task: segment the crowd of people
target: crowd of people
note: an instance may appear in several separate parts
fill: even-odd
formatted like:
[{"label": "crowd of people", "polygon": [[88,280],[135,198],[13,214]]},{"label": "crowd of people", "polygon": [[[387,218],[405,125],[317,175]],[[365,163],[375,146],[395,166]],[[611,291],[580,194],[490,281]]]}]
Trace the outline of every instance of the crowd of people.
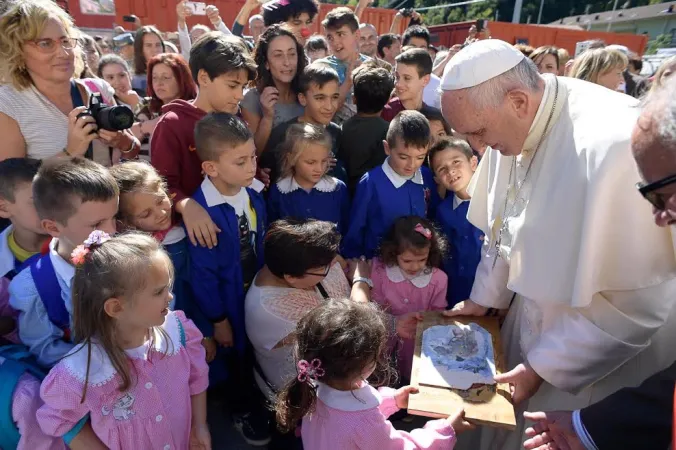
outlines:
[{"label": "crowd of people", "polygon": [[[322,35],[309,31],[320,9],[314,0],[272,0],[252,16],[260,2],[247,0],[230,29],[213,4],[205,9],[214,30],[202,25],[187,28],[193,10],[183,0],[177,3],[177,37],[137,21],[133,32],[117,27],[110,38],[85,35],[59,6],[49,0],[12,0],[0,10],[0,168],[0,397],[10,410],[0,412],[0,449],[212,449],[206,400],[223,408],[247,444],[275,449],[425,448],[430,449],[666,449],[671,441],[676,351],[671,298],[676,298],[676,254],[671,228],[676,219],[676,82],[670,80],[676,59],[668,59],[651,79],[640,77],[641,60],[626,48],[597,42],[573,59],[563,48],[512,46],[472,27],[464,44],[435,48],[419,14],[406,9],[397,13],[391,32],[407,21],[404,34],[383,33],[359,19],[370,0],[359,0],[356,10],[336,6],[322,21]],[[461,410],[409,432],[400,428],[414,418],[407,415],[415,332],[424,312],[433,311],[449,316],[499,315],[508,372],[495,375],[495,382],[508,387],[518,415],[515,432],[470,424]]]}]

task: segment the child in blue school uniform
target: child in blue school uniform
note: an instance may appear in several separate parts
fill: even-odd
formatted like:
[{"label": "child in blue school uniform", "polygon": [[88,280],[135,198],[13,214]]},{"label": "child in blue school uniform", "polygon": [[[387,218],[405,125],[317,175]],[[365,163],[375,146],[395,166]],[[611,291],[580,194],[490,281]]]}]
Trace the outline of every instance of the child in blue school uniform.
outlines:
[{"label": "child in blue school uniform", "polygon": [[428,150],[431,138],[429,122],[420,112],[407,110],[400,113],[391,121],[384,144],[385,151],[388,156],[382,165],[366,173],[359,182],[353,202],[348,230],[344,237],[342,255],[348,259],[363,256],[370,259],[375,255],[381,239],[397,218],[410,215],[424,217],[433,217],[438,198],[431,171],[423,166]]},{"label": "child in blue school uniform", "polygon": [[323,128],[307,123],[292,124],[287,132],[281,155],[282,166],[280,172],[282,177],[271,187],[268,202],[268,217],[270,222],[284,218],[313,219],[336,223],[339,233],[346,233],[349,216],[349,196],[345,183],[327,174],[331,155],[330,155],[332,144],[331,137]]},{"label": "child in blue school uniform", "polygon": [[172,201],[169,196],[166,184],[155,168],[146,162],[138,161],[130,161],[110,167],[110,172],[117,182],[120,192],[118,219],[123,230],[139,230],[149,233],[160,243],[170,256],[174,269],[174,276],[172,288],[173,297],[169,309],[185,311],[188,316],[191,304],[188,281],[189,260],[186,233],[184,229],[176,219],[176,215],[172,214]]},{"label": "child in blue school uniform", "polygon": [[212,353],[216,355],[210,366],[210,371],[222,370],[227,364],[227,371],[221,379],[210,378],[212,388],[218,382],[225,396],[237,428],[250,445],[263,445],[269,442],[269,421],[258,398],[253,382],[253,357],[245,331],[244,314],[244,301],[246,292],[258,270],[263,266],[263,239],[266,222],[265,202],[261,194],[250,187],[256,173],[256,154],[252,133],[241,119],[228,113],[210,113],[198,122],[195,129],[196,150],[206,177],[192,198],[207,212],[219,231],[216,244],[210,248],[189,244],[190,280],[199,316],[196,324],[206,336],[213,336],[207,342],[207,359]]},{"label": "child in blue school uniform", "polygon": [[449,278],[449,287],[447,293],[448,308],[452,307],[456,304],[469,298],[474,281],[475,273],[481,257],[481,248],[484,237],[483,232],[471,224],[467,219],[470,197],[467,191],[468,185],[477,167],[477,158],[466,141],[458,139],[441,139],[431,147],[429,157],[430,166],[434,172],[436,182],[446,190],[447,196],[437,209],[436,220],[449,241],[450,250],[443,266]]},{"label": "child in blue school uniform", "polygon": [[33,182],[33,201],[43,229],[52,237],[48,253],[34,260],[13,279],[10,285],[10,305],[19,312],[18,326],[20,339],[37,358],[39,364],[45,367],[51,367],[73,348],[70,336],[72,317],[71,284],[75,271],[71,261],[71,254],[76,247],[84,242],[92,231],[101,230],[111,234],[115,234],[119,192],[117,184],[107,169],[99,164],[84,158],[61,158],[55,161],[47,161],[43,163]]}]

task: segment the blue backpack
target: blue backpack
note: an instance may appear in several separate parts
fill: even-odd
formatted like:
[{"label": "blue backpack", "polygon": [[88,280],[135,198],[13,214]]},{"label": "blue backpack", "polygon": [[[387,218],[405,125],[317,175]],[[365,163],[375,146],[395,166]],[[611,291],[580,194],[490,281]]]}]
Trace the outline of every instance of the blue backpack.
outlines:
[{"label": "blue backpack", "polygon": [[25,346],[21,345],[6,345],[0,347],[0,357],[4,358],[4,362],[0,366],[0,400],[0,448],[6,450],[12,450],[17,448],[20,439],[20,435],[12,416],[12,406],[13,396],[20,377],[26,373],[33,375],[39,380],[42,380],[46,374],[40,367],[35,359]]}]

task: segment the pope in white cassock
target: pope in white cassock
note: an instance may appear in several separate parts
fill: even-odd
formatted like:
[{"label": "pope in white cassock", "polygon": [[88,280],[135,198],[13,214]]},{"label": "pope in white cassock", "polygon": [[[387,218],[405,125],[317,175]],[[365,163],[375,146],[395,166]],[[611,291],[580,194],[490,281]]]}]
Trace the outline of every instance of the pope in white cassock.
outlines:
[{"label": "pope in white cassock", "polygon": [[630,152],[630,136],[640,112],[633,98],[581,80],[539,74],[533,63],[510,45],[500,40],[484,40],[465,47],[448,63],[442,82],[442,112],[455,131],[466,136],[473,148],[488,147],[470,185],[471,201],[467,218],[487,235],[471,296],[447,314],[483,315],[491,308],[509,310],[501,332],[509,371],[495,380],[511,383],[519,427],[514,433],[485,428],[465,438],[466,449],[521,449],[524,410],[577,409],[599,400],[622,387],[638,385],[642,380],[671,364],[676,358],[676,314],[671,311],[676,298],[676,259],[671,229],[657,227],[651,220],[650,207],[634,187],[640,178]]}]

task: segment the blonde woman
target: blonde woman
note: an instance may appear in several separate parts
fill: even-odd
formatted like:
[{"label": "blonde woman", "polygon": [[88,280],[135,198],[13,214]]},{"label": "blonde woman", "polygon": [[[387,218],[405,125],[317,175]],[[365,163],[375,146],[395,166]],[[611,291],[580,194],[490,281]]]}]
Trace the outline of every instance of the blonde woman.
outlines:
[{"label": "blonde woman", "polygon": [[655,73],[651,87],[651,92],[659,90],[665,83],[668,78],[676,71],[676,55],[666,59]]},{"label": "blonde woman", "polygon": [[588,50],[583,53],[576,59],[571,69],[569,76],[575,78],[582,79],[605,87],[609,89],[617,91],[624,82],[623,72],[625,71],[628,65],[628,59],[626,55],[619,51],[605,48],[596,48],[598,49]]},{"label": "blonde woman", "polygon": [[119,150],[125,158],[135,157],[140,148],[140,142],[128,131],[115,132],[97,129],[93,117],[76,117],[82,112],[89,101],[90,91],[84,82],[75,79],[75,64],[79,34],[70,17],[56,3],[45,0],[27,0],[14,3],[0,19],[0,78],[7,83],[0,87],[0,133],[4,145],[0,146],[0,161],[12,157],[32,157],[38,159],[67,156],[84,157],[95,140],[101,142],[109,163],[111,158],[108,149]]}]

